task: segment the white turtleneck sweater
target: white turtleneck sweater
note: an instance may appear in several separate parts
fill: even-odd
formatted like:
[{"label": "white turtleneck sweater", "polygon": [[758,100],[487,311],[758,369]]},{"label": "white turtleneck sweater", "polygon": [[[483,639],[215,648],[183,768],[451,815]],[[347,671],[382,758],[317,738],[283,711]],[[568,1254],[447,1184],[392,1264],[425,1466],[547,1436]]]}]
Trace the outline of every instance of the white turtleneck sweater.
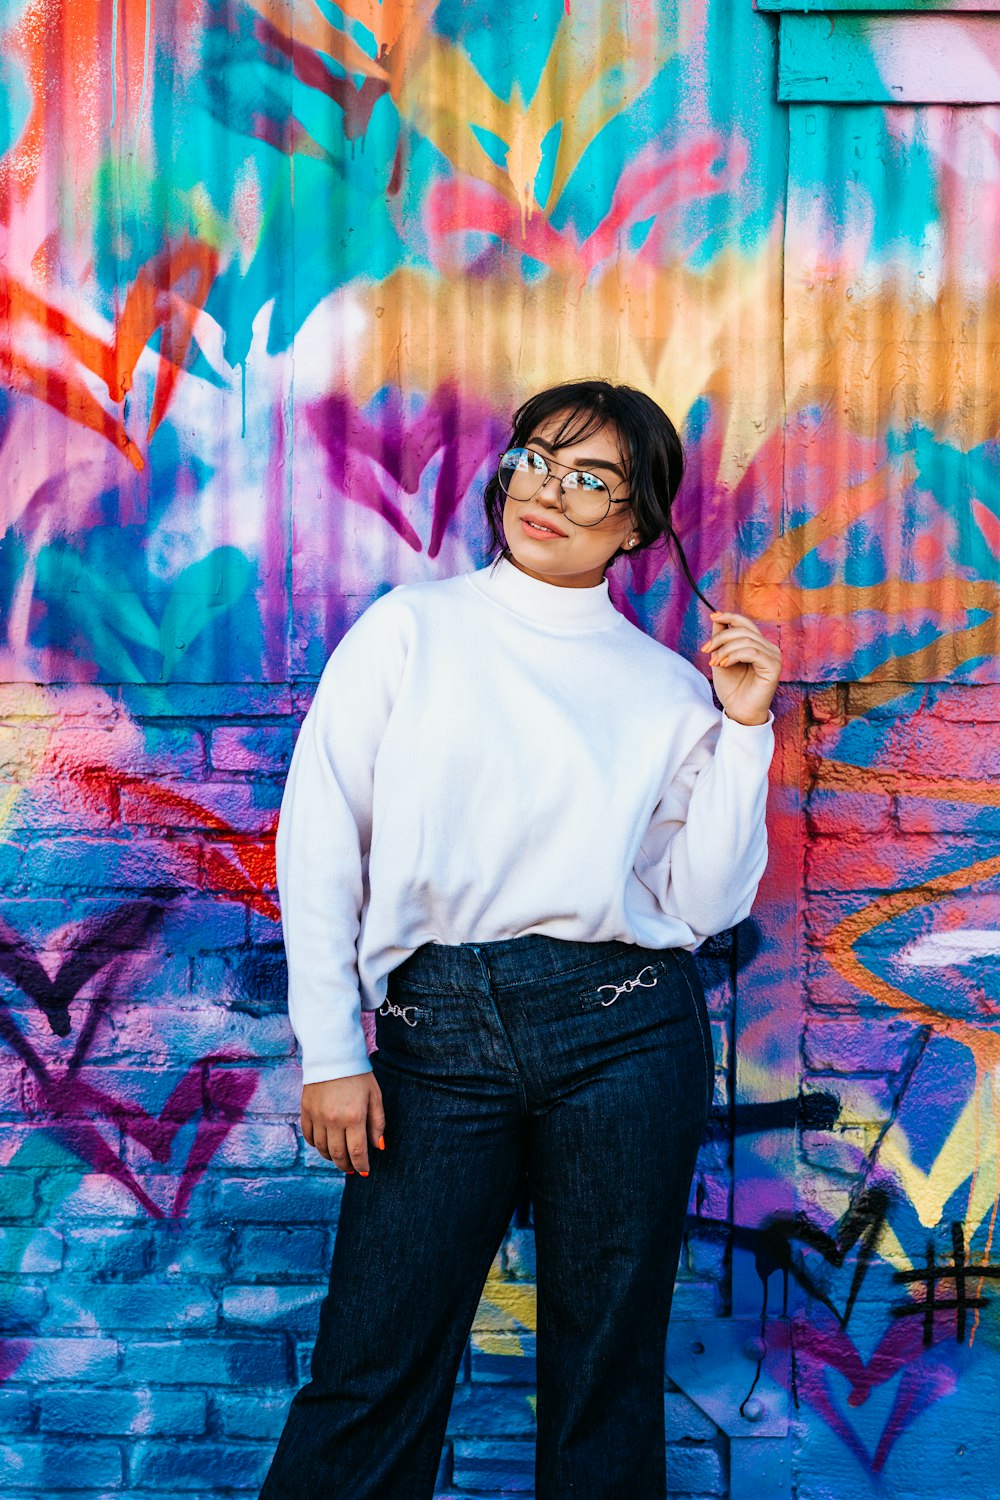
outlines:
[{"label": "white turtleneck sweater", "polygon": [[606,583],[579,589],[535,579],[504,559],[450,578],[401,584],[375,600],[347,631],[328,660],[296,743],[281,806],[277,838],[278,882],[289,974],[289,1016],[301,1049],[304,1084],[371,1070],[359,1008],[375,1010],[385,998],[387,975],[421,944],[484,941],[534,933],[587,941],[618,939],[652,948],[695,947],[749,914],[767,858],[765,807],[774,724],[743,726],[715,708],[709,682],[690,662],[635,627],[613,606]]}]

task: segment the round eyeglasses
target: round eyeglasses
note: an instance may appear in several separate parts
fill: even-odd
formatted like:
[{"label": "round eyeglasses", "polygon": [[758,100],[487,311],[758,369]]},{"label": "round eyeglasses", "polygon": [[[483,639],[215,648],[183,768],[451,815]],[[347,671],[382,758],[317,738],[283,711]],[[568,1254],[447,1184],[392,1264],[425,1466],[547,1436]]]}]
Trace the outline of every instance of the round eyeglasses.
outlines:
[{"label": "round eyeglasses", "polygon": [[[628,504],[628,496],[614,501],[612,491],[603,479],[586,470],[568,469],[559,482],[561,509],[566,518],[578,526],[595,526],[606,518],[614,505]],[[513,501],[529,501],[536,496],[552,473],[551,462],[531,448],[511,448],[501,455],[498,468],[498,479],[504,494]]]}]

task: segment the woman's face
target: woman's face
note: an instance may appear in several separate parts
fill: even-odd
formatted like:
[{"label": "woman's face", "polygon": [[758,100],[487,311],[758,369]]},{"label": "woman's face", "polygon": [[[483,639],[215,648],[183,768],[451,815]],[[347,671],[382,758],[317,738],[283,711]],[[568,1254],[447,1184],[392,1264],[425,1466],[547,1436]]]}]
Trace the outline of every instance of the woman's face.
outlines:
[{"label": "woman's face", "polygon": [[[557,413],[531,432],[523,446],[540,454],[551,468],[547,478],[529,500],[505,498],[502,520],[512,562],[529,575],[558,585],[583,587],[601,583],[608,560],[634,531],[630,505],[613,503],[605,519],[591,525],[577,525],[562,511],[559,482],[570,470],[584,470],[604,481],[616,502],[625,500],[630,492],[618,429],[609,424],[581,441],[553,447],[555,437],[565,420],[565,414]],[[573,514],[575,498],[582,514],[593,514],[594,494],[566,488],[566,505]],[[532,518],[549,530],[542,532],[531,527]]]}]

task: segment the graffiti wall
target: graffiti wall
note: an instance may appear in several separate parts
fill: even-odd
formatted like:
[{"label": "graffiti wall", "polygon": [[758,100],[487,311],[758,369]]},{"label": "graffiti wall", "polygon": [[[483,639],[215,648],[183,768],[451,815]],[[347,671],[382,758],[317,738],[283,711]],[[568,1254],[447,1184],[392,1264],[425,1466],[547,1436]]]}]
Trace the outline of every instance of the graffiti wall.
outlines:
[{"label": "graffiti wall", "polygon": [[[1000,241],[1000,19],[959,5],[799,11],[779,0],[537,0],[475,5],[439,0],[0,0],[0,1326],[0,1490],[20,1500],[120,1494],[254,1495],[309,1349],[335,1231],[341,1177],[299,1138],[297,1065],[287,1015],[271,841],[291,744],[326,656],[361,610],[393,584],[479,567],[487,553],[480,495],[517,400],[555,379],[602,373],[649,389],[682,428],[689,463],[675,518],[695,575],[710,598],[756,617],[784,650],[770,819],[773,856],[753,917],[700,952],[716,1033],[717,1097],[694,1188],[665,1388],[672,1494],[738,1500],[986,1500],[1000,1493],[1000,1441],[987,1421],[1000,1371],[998,1177],[1000,842],[998,260]],[[454,1403],[439,1484],[442,1498],[532,1491],[534,1279],[530,1200],[519,1207],[485,1288]],[[611,569],[614,602],[649,633],[694,657],[705,619],[667,553],[650,550]]]}]

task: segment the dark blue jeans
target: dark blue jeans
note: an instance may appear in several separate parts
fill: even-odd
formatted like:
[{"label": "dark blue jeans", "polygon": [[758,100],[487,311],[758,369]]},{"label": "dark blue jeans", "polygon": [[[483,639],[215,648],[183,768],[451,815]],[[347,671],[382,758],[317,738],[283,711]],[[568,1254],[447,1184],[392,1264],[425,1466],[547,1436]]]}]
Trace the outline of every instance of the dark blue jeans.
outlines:
[{"label": "dark blue jeans", "polygon": [[536,1497],[547,1500],[665,1500],[664,1386],[666,1332],[690,1185],[711,1099],[713,1070],[709,1023],[697,967],[684,949],[651,950],[618,941],[581,942],[528,933],[517,938],[459,945],[424,944],[391,974],[371,1059],[386,1113],[385,1149],[370,1151],[370,1176],[347,1175],[309,1381],[296,1395],[258,1500],[431,1500],[458,1370],[489,1269],[511,1220],[525,1171],[532,1203],[537,1265]]}]

